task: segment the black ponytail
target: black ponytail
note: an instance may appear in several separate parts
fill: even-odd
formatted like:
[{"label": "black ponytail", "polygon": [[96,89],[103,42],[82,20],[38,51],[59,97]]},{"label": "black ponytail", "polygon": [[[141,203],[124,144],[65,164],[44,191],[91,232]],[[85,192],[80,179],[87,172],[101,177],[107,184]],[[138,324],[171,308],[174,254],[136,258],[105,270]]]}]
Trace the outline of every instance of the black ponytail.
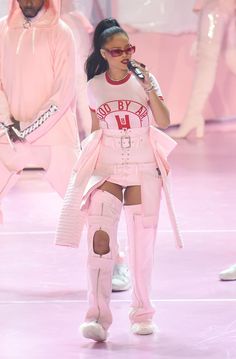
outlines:
[{"label": "black ponytail", "polygon": [[93,38],[93,51],[87,59],[85,64],[85,68],[87,76],[87,80],[91,80],[94,76],[105,72],[108,68],[108,64],[106,60],[101,56],[100,50],[104,45],[109,37],[111,37],[116,34],[122,33],[128,36],[126,32],[122,29],[116,19],[111,18],[107,18],[99,22],[95,30]]}]

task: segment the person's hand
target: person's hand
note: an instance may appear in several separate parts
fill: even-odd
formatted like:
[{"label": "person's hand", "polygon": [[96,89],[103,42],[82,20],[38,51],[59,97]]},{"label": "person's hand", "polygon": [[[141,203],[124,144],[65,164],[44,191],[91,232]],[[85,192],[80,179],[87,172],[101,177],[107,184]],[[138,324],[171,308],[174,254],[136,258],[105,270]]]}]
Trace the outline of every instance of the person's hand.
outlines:
[{"label": "person's hand", "polygon": [[132,59],[131,61],[134,65],[136,67],[141,71],[144,76],[144,80],[142,80],[137,77],[137,78],[139,82],[146,92],[149,92],[155,90],[155,85],[153,82],[149,72],[145,65],[146,64],[144,64]]},{"label": "person's hand", "polygon": [[144,88],[151,85],[149,73],[145,65],[145,64],[142,63],[132,59],[131,62],[131,63],[141,71],[144,76],[144,80],[142,80],[137,77],[137,79],[138,79],[140,83]]},{"label": "person's hand", "polygon": [[15,125],[10,125],[6,126],[7,128],[7,130],[10,140],[15,143],[16,142],[24,142],[25,139],[24,138],[20,136],[20,131],[13,126]]}]

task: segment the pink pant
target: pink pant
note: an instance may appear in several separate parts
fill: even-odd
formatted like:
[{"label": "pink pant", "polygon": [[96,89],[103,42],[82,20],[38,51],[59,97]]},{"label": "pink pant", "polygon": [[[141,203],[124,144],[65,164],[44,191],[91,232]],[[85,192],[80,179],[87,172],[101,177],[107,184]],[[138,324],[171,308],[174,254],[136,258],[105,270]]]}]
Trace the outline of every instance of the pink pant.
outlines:
[{"label": "pink pant", "polygon": [[[119,184],[124,187],[134,185],[140,185],[142,201],[140,205],[124,206],[127,225],[130,269],[131,270],[133,287],[130,319],[132,323],[153,320],[154,310],[150,299],[151,277],[153,265],[154,250],[161,195],[162,181],[157,171],[153,153],[148,138],[148,129],[143,129],[138,135],[130,130],[122,141],[122,133],[117,131],[109,131],[103,137],[100,154],[95,170],[97,174],[108,172],[107,180]],[[111,283],[114,262],[117,256],[117,226],[120,216],[122,203],[110,193],[94,189],[89,199],[88,214],[88,240],[89,254],[88,258],[89,296],[89,309],[86,316],[86,321],[98,321],[107,330],[112,322],[112,314],[110,309]],[[107,232],[109,239],[109,253],[105,255],[99,255],[94,252],[94,234],[100,230]],[[126,138],[131,137],[128,141],[126,146]]]},{"label": "pink pant", "polygon": [[231,19],[233,19],[233,13],[223,9],[217,1],[210,2],[203,8],[200,14],[198,34],[197,61],[196,71],[192,89],[192,92],[183,123],[189,122],[202,117],[202,115],[206,101],[214,85],[218,62],[220,52],[222,49],[223,40],[229,28]]},{"label": "pink pant", "polygon": [[45,178],[52,186],[58,194],[62,197],[64,196],[70,177],[72,168],[77,158],[75,149],[68,146],[39,146],[27,143],[15,143],[15,150],[11,148],[9,144],[0,143],[0,200],[5,196],[18,180],[22,171],[25,167],[36,166],[45,170]]}]

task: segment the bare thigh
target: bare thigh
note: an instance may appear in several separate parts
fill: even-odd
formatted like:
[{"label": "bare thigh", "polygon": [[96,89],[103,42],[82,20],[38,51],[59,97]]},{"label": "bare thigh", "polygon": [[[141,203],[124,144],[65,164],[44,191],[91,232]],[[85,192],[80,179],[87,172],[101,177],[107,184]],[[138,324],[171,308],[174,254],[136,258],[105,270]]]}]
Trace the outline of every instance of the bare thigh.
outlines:
[{"label": "bare thigh", "polygon": [[99,187],[100,190],[108,192],[112,194],[116,197],[122,202],[123,202],[123,187],[117,184],[112,183],[108,181],[107,181]]},{"label": "bare thigh", "polygon": [[141,186],[137,185],[135,186],[129,186],[125,189],[124,196],[124,204],[127,205],[136,205],[141,204]]}]

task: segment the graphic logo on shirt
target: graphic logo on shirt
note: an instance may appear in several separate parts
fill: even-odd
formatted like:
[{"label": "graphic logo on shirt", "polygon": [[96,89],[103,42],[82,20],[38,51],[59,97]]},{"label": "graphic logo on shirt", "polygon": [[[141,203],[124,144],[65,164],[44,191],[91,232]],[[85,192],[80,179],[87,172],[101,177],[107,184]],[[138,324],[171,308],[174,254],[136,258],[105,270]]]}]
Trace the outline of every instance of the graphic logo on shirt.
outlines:
[{"label": "graphic logo on shirt", "polygon": [[118,115],[115,115],[115,118],[119,129],[130,128],[130,120],[129,115],[125,115],[124,118],[122,118]]},{"label": "graphic logo on shirt", "polygon": [[111,128],[115,128],[122,129],[126,128],[128,129],[132,127],[143,127],[143,123],[149,122],[148,113],[148,109],[143,105],[135,101],[129,100],[116,100],[114,101],[106,102],[99,107],[96,112],[97,116],[99,120],[106,123],[106,127]]}]

